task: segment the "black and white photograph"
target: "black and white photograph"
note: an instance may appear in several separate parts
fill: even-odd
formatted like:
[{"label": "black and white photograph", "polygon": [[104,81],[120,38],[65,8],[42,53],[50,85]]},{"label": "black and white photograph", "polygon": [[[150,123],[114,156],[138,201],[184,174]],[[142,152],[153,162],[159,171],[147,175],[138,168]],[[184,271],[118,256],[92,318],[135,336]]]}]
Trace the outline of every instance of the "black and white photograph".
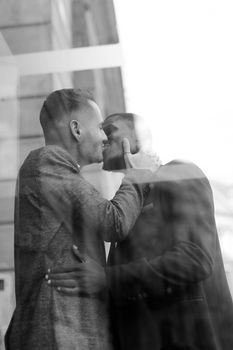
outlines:
[{"label": "black and white photograph", "polygon": [[233,350],[233,164],[232,160],[233,140],[233,0],[0,0],[0,350]]}]

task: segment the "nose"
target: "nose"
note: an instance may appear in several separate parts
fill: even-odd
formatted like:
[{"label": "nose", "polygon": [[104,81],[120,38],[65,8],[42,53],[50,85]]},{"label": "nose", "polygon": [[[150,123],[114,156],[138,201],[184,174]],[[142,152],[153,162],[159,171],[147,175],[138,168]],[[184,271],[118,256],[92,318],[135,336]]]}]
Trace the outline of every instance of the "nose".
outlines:
[{"label": "nose", "polygon": [[103,142],[107,142],[108,140],[106,135],[103,129],[101,130],[102,132],[102,140]]}]

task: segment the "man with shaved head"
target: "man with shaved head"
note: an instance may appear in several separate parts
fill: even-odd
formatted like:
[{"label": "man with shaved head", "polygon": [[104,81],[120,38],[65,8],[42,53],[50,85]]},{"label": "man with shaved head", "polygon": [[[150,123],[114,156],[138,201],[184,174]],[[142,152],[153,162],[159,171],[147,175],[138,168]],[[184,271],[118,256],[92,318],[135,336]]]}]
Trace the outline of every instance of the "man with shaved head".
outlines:
[{"label": "man with shaved head", "polygon": [[[110,295],[113,300],[113,320],[115,324],[116,350],[233,350],[233,307],[224,269],[215,221],[213,197],[210,185],[205,175],[195,164],[178,161],[172,161],[160,167],[150,180],[150,191],[143,209],[130,233],[120,242],[111,244],[106,273]],[[140,148],[150,153],[150,132],[146,131],[139,116],[129,113],[117,113],[106,118],[103,124],[103,128],[108,138],[108,143],[104,150],[104,170],[119,171],[127,166],[121,145],[122,139],[127,138],[130,144],[130,151],[139,157],[132,160],[140,159]],[[86,263],[80,263],[77,268],[64,274],[57,269],[49,275],[51,285],[59,287],[59,291],[73,296],[78,292],[95,288],[98,274],[98,267],[91,268],[88,258]],[[73,249],[79,262],[83,254],[78,249]],[[84,274],[86,278],[86,286],[80,286],[80,279]],[[131,159],[130,153],[127,159]]]},{"label": "man with shaved head", "polygon": [[[102,114],[90,94],[81,90],[63,89],[51,93],[44,102],[40,115],[40,121],[43,129],[46,145],[30,152],[20,169],[17,184],[15,204],[15,263],[16,285],[16,307],[6,337],[6,348],[12,350],[111,350],[111,337],[108,320],[106,290],[106,280],[104,270],[106,260],[103,240],[117,242],[125,238],[133,226],[142,207],[147,186],[137,184],[137,174],[143,174],[142,170],[126,175],[119,190],[111,202],[105,199],[80,175],[80,168],[89,164],[101,162],[104,143],[107,139],[102,127]],[[70,268],[78,263],[72,253],[72,247],[75,243],[82,253],[89,256],[93,265],[98,264],[102,269],[102,276],[98,275],[96,291],[82,293],[74,298],[69,296],[63,296],[56,290],[49,287],[44,278],[47,270],[55,267]]]}]

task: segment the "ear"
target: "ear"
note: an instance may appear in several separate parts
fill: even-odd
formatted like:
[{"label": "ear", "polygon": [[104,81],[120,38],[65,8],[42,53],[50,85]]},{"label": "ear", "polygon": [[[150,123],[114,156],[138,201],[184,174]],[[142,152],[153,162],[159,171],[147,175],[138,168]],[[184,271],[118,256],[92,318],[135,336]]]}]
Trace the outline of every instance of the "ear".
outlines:
[{"label": "ear", "polygon": [[76,120],[71,120],[70,123],[70,129],[73,136],[76,140],[76,141],[80,142],[81,134],[81,127],[80,123]]}]

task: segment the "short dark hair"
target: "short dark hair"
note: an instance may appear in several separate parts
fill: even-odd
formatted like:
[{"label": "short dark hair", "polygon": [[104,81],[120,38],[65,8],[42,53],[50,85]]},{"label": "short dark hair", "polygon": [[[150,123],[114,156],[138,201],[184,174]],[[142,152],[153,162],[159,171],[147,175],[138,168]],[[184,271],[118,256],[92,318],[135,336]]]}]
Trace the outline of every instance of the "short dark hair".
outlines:
[{"label": "short dark hair", "polygon": [[139,116],[133,113],[119,112],[121,113],[115,113],[110,115],[105,118],[105,121],[112,121],[123,120],[124,122],[128,122],[134,125],[135,121],[138,117]]},{"label": "short dark hair", "polygon": [[137,152],[143,147],[145,150],[150,151],[152,147],[152,136],[151,131],[148,126],[145,122],[142,117],[136,114],[132,113],[121,112],[119,113],[115,113],[108,116],[106,118],[103,124],[103,128],[109,123],[113,122],[122,121],[127,124],[131,128],[135,135],[135,139],[137,140],[137,145],[136,152]]},{"label": "short dark hair", "polygon": [[60,120],[64,118],[70,119],[70,117],[73,111],[78,110],[84,105],[88,103],[88,101],[95,101],[92,95],[88,90],[74,89],[65,89],[57,90],[49,94],[43,104],[40,114],[40,122],[45,135],[49,125],[55,125]]}]

